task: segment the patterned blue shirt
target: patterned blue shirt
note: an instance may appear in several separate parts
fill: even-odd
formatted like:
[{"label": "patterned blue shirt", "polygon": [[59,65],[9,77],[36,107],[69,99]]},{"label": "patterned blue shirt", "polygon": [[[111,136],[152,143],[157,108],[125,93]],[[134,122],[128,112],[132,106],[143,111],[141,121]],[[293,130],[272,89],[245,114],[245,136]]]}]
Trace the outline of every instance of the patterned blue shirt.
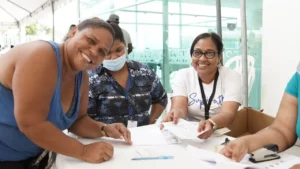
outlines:
[{"label": "patterned blue shirt", "polygon": [[127,59],[127,63],[130,74],[129,78],[131,82],[128,91],[128,95],[126,95],[126,90],[114,80],[114,79],[107,71],[104,67],[100,66],[94,71],[89,71],[89,96],[88,115],[95,120],[103,122],[107,124],[116,123],[116,122],[123,123],[126,127],[128,120],[134,120],[138,122],[138,126],[141,126],[149,124],[150,117],[149,110],[152,104],[160,104],[165,107],[166,107],[168,101],[167,99],[167,95],[159,79],[155,73],[147,66],[141,63]]}]

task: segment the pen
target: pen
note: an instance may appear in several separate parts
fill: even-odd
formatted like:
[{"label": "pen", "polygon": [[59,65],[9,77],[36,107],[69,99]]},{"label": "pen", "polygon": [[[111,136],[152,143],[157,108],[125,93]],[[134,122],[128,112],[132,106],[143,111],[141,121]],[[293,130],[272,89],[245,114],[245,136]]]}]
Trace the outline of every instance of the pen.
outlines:
[{"label": "pen", "polygon": [[225,138],[225,142],[224,142],[220,145],[225,145],[229,143],[231,141],[227,138]]},{"label": "pen", "polygon": [[158,156],[154,157],[142,157],[132,158],[132,160],[163,160],[172,159],[175,157],[173,156]]}]

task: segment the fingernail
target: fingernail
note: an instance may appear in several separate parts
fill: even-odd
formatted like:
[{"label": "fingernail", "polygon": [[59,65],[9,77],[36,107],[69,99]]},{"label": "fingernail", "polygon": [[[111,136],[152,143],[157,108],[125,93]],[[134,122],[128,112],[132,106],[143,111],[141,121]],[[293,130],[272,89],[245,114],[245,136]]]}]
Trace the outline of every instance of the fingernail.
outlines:
[{"label": "fingernail", "polygon": [[124,139],[124,137],[122,136],[119,137],[122,139]]}]

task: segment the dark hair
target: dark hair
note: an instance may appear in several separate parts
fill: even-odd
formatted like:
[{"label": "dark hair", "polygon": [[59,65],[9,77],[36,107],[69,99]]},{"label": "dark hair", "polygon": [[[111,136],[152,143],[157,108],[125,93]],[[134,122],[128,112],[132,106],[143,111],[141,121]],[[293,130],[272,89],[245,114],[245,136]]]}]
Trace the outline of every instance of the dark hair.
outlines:
[{"label": "dark hair", "polygon": [[113,29],[110,25],[111,24],[109,24],[103,20],[96,17],[92,17],[94,18],[84,20],[78,24],[77,28],[80,32],[81,31],[87,28],[103,28],[107,30],[112,34],[113,38],[115,37],[115,33]]},{"label": "dark hair", "polygon": [[119,40],[124,43],[125,43],[124,35],[123,34],[122,30],[117,24],[110,22],[108,22],[113,29],[115,33],[115,40]]},{"label": "dark hair", "polygon": [[75,24],[71,24],[66,35],[64,36],[63,40],[64,42],[69,39],[69,35],[73,29],[74,28],[77,26]]},{"label": "dark hair", "polygon": [[190,55],[192,56],[194,49],[194,47],[199,40],[207,38],[211,38],[214,43],[216,46],[218,53],[218,54],[222,53],[223,49],[223,44],[221,39],[220,36],[215,33],[211,32],[212,33],[203,33],[197,36],[194,40],[191,46],[190,51]]},{"label": "dark hair", "polygon": [[71,24],[69,28],[69,32],[70,31],[77,26],[75,24]]}]

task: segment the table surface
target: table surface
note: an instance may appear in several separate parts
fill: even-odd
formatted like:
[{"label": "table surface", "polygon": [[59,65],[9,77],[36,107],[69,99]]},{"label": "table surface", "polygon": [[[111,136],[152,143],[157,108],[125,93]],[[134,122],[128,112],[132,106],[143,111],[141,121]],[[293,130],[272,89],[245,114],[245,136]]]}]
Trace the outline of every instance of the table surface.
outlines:
[{"label": "table surface", "polygon": [[[224,142],[226,137],[232,139],[234,139],[230,137],[226,136],[215,137],[217,136],[213,136],[205,140],[196,139],[192,140],[182,140],[181,144],[159,145],[155,145],[143,146],[135,145],[129,146],[125,141],[121,140],[117,140],[109,138],[88,139],[80,138],[76,138],[84,144],[87,144],[99,141],[104,141],[109,143],[114,146],[114,154],[113,158],[108,161],[98,164],[92,164],[73,158],[58,154],[55,165],[53,168],[58,169],[118,169],[122,168],[139,169],[141,168],[146,169],[164,169],[168,168],[177,169],[182,169],[187,168],[191,169],[195,168],[196,169],[203,168],[207,169],[214,168],[228,168],[223,166],[214,167],[210,164],[193,157],[186,149],[187,145],[191,145],[205,150],[212,151],[217,151],[217,146]],[[143,160],[135,161],[131,159],[137,156],[137,150],[141,150],[140,149],[152,151],[161,154],[174,156],[174,159],[168,160]],[[265,165],[277,164],[279,166],[281,162],[282,164],[284,159],[291,157],[286,153],[279,153],[282,157],[281,160],[275,160],[271,162],[266,162]],[[146,135],[149,133],[145,133],[136,137],[149,137],[152,135]],[[157,126],[151,125],[147,127],[142,128],[144,129],[154,128]],[[248,164],[254,165],[253,163],[249,162]],[[296,162],[291,162],[290,166]],[[262,168],[268,168],[267,166]],[[299,159],[296,159],[300,162]]]}]

